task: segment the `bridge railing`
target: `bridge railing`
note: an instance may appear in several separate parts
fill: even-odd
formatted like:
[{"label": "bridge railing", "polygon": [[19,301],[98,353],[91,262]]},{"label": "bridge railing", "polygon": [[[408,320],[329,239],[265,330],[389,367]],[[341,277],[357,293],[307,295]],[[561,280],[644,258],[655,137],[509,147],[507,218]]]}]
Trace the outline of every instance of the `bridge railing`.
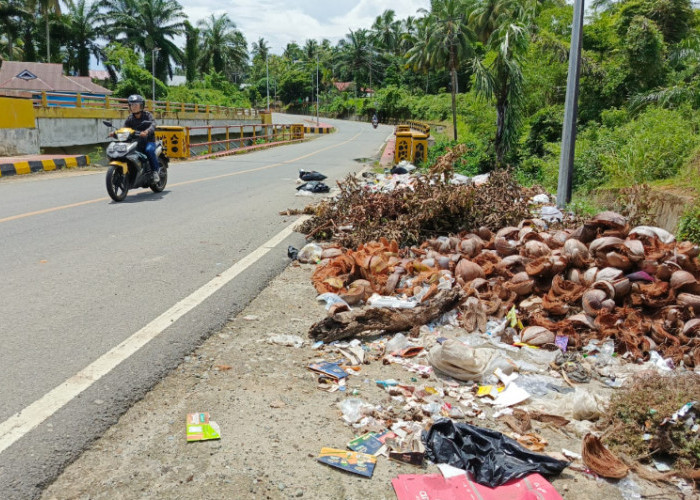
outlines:
[{"label": "bridge railing", "polygon": [[[285,143],[297,142],[304,139],[304,126],[299,124],[250,124],[246,125],[219,125],[184,127],[184,139],[190,157],[202,157],[224,155]],[[192,142],[192,138],[204,136],[204,133],[199,132],[191,133],[195,131],[206,131],[206,141]]]},{"label": "bridge railing", "polygon": [[[34,108],[71,108],[104,109],[128,111],[127,99],[94,94],[47,92],[33,92]],[[255,109],[207,105],[192,103],[146,100],[146,109],[152,112],[179,113],[201,113],[240,117],[259,118],[259,112]]]}]

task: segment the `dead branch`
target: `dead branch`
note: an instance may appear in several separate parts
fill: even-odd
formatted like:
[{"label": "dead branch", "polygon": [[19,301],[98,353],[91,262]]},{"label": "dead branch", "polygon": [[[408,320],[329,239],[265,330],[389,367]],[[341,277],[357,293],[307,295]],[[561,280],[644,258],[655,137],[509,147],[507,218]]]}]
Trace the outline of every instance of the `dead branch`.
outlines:
[{"label": "dead branch", "polygon": [[314,339],[329,342],[368,332],[382,331],[391,333],[410,330],[413,326],[426,324],[457,307],[467,298],[465,293],[459,286],[449,290],[443,290],[425,304],[421,304],[412,309],[396,309],[367,307],[339,313],[328,317],[312,325],[309,332],[309,336]]}]

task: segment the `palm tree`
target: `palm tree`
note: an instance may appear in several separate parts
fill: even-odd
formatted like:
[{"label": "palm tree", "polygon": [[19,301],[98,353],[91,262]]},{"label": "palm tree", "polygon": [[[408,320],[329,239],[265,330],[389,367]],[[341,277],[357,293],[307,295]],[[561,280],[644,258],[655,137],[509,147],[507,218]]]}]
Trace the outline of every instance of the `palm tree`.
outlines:
[{"label": "palm tree", "polygon": [[307,39],[302,49],[303,53],[303,57],[306,62],[315,62],[319,50],[319,46],[318,42],[314,39]]},{"label": "palm tree", "polygon": [[245,64],[248,60],[247,43],[243,35],[236,27],[235,23],[225,13],[218,16],[214,14],[204,20],[200,20],[198,24],[202,37],[202,51],[201,58],[203,71],[212,69],[217,72],[223,73],[231,77],[235,71]]},{"label": "palm tree", "polygon": [[377,16],[372,26],[372,35],[373,41],[386,50],[394,54],[397,53],[399,46],[401,23],[395,19],[396,15],[394,10],[389,9],[384,11],[381,15]]},{"label": "palm tree", "polygon": [[89,68],[90,54],[94,54],[96,58],[100,58],[100,49],[97,44],[96,41],[100,35],[95,20],[99,14],[99,8],[97,3],[86,4],[86,0],[77,0],[76,4],[71,1],[68,5],[68,12],[66,13],[65,20],[69,38],[69,47],[75,50],[75,59],[72,65],[78,72],[80,76],[89,76]]},{"label": "palm tree", "polygon": [[523,95],[523,76],[521,65],[529,42],[528,33],[522,19],[513,18],[513,12],[504,10],[493,24],[488,24],[490,33],[486,43],[488,63],[478,59],[474,61],[475,86],[478,93],[496,101],[497,121],[495,148],[498,165],[502,165],[505,154],[514,146],[517,141],[521,118]]},{"label": "palm tree", "polygon": [[426,74],[426,94],[428,90],[428,78],[430,67],[429,61],[428,44],[430,39],[431,25],[431,20],[428,16],[417,19],[414,23],[414,28],[413,32],[406,32],[403,37],[405,45],[409,47],[406,53],[407,65],[415,71],[419,71]]},{"label": "palm tree", "polygon": [[6,48],[0,52],[0,55],[5,54],[8,60],[12,60],[16,57],[20,56],[22,52],[21,48],[15,45],[15,40],[19,37],[20,26],[18,20],[32,17],[17,0],[0,0],[0,33],[4,34],[0,36],[0,41]]},{"label": "palm tree", "polygon": [[39,0],[40,9],[44,18],[45,22],[46,38],[46,43],[47,53],[46,62],[50,62],[50,42],[49,21],[49,17],[52,12],[57,15],[61,15],[61,11],[59,3],[59,0]]},{"label": "palm tree", "polygon": [[111,39],[119,42],[126,46],[140,50],[143,54],[147,67],[151,66],[154,49],[158,49],[155,64],[155,76],[162,81],[167,81],[167,77],[173,75],[173,69],[172,62],[180,63],[183,59],[182,50],[171,40],[175,37],[184,33],[186,17],[180,4],[175,0],[101,0],[100,6],[106,9],[102,18],[106,23],[106,32]]},{"label": "palm tree", "polygon": [[251,53],[253,57],[253,60],[260,59],[258,60],[265,61],[269,54],[269,46],[267,42],[263,37],[260,37],[257,42],[253,42],[251,45]]},{"label": "palm tree", "polygon": [[287,59],[291,61],[298,60],[303,57],[303,52],[299,46],[296,42],[289,42],[286,46],[283,52],[283,56]]},{"label": "palm tree", "polygon": [[425,28],[429,30],[426,50],[428,58],[428,65],[432,68],[445,68],[449,70],[451,79],[452,113],[453,121],[453,138],[457,141],[456,100],[456,95],[458,91],[458,84],[457,71],[462,60],[472,58],[474,54],[473,43],[475,36],[467,23],[468,12],[471,7],[465,0],[432,0],[430,12],[423,9],[419,11],[427,15],[429,25]]},{"label": "palm tree", "polygon": [[371,69],[373,48],[369,39],[369,31],[364,29],[360,29],[355,31],[350,30],[350,33],[342,40],[338,44],[338,54],[336,58],[336,65],[342,77],[348,77],[352,79],[358,87],[366,85],[368,75],[371,84]]},{"label": "palm tree", "polygon": [[186,77],[187,82],[190,83],[196,80],[197,76],[197,69],[200,56],[200,33],[199,29],[191,25],[188,21],[184,21],[186,38],[184,54],[184,61]]},{"label": "palm tree", "polygon": [[668,59],[669,64],[676,70],[676,74],[682,77],[667,86],[655,89],[632,97],[629,102],[629,109],[634,115],[650,104],[656,104],[666,108],[676,108],[684,104],[689,104],[695,109],[700,108],[700,34],[685,39],[675,46],[670,53]]}]

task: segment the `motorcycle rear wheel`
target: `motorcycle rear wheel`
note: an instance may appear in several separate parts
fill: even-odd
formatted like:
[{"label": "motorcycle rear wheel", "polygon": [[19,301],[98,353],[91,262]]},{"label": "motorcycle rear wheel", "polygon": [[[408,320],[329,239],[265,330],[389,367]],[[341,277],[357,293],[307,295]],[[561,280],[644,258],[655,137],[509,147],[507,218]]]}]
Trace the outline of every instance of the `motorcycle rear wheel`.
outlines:
[{"label": "motorcycle rear wheel", "polygon": [[127,175],[126,177],[120,167],[110,166],[106,175],[106,186],[108,194],[114,201],[119,202],[124,200],[127,195],[129,188]]},{"label": "motorcycle rear wheel", "polygon": [[167,178],[168,174],[167,171],[167,167],[165,166],[163,161],[159,159],[159,182],[156,184],[151,183],[150,187],[152,191],[158,193],[163,191],[167,183]]}]

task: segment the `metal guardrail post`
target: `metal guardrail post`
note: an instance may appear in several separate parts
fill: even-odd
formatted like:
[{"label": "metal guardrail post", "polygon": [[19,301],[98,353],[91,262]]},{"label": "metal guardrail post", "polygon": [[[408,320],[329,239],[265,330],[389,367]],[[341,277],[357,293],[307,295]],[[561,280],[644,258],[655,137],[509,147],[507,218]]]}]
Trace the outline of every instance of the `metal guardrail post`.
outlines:
[{"label": "metal guardrail post", "polygon": [[211,142],[212,142],[212,138],[211,127],[210,125],[207,129],[207,135],[208,137],[207,142],[209,142],[208,147],[208,153],[211,154],[213,150]]},{"label": "metal guardrail post", "polygon": [[229,125],[227,125],[226,128],[226,149],[229,150],[230,148],[230,144],[229,129]]}]

